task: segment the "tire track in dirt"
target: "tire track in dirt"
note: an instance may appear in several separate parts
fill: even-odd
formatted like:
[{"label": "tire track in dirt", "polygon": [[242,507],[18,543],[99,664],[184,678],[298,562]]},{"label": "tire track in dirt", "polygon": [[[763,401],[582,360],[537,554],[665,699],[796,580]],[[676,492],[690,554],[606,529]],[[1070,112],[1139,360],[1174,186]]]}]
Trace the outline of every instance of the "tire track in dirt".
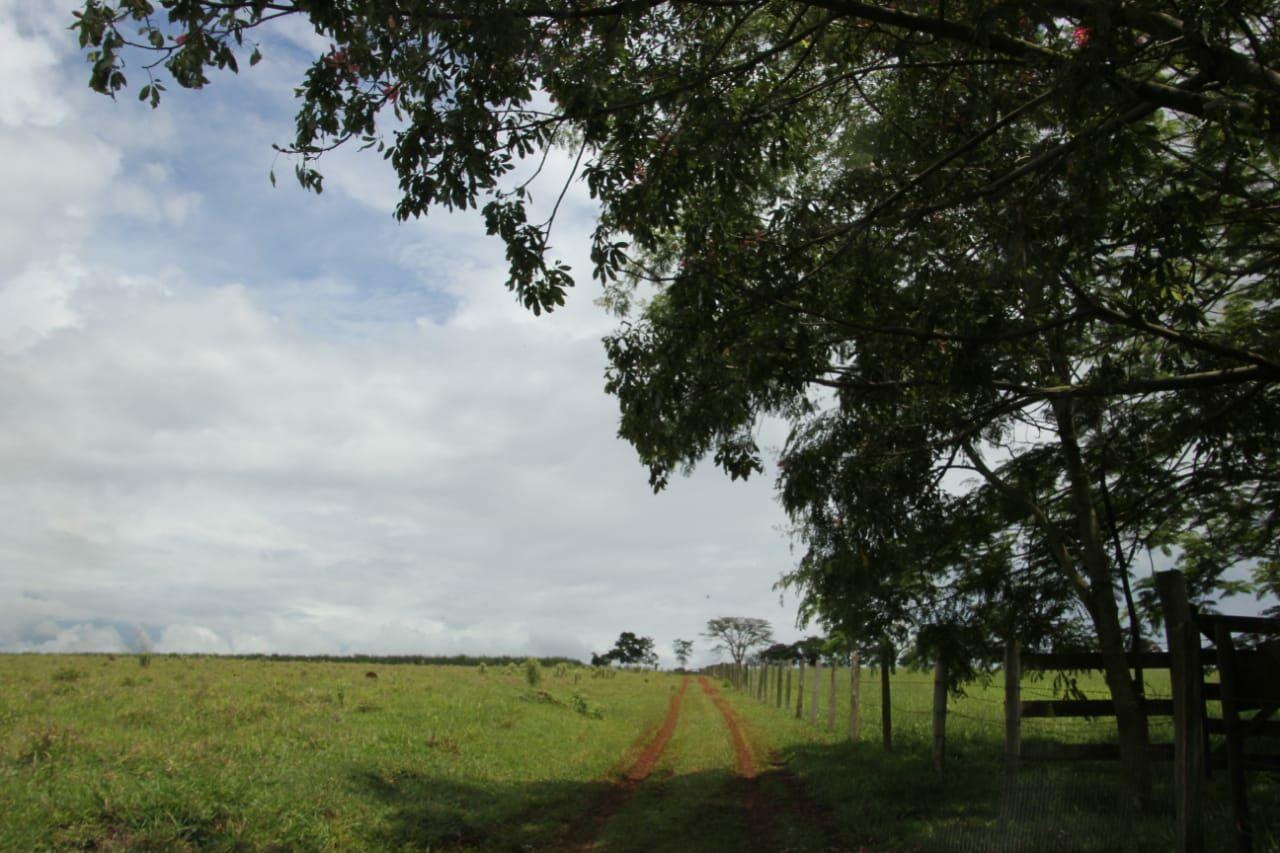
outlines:
[{"label": "tire track in dirt", "polygon": [[684,677],[677,692],[670,697],[668,710],[662,726],[628,770],[599,797],[590,812],[570,829],[559,849],[571,851],[585,851],[593,849],[604,827],[634,794],[637,787],[649,776],[674,733],[678,723],[682,701],[690,679]]},{"label": "tire track in dirt", "polygon": [[[742,782],[742,798],[746,821],[751,830],[753,849],[774,851],[795,849],[780,837],[783,827],[781,817],[785,815],[793,822],[800,822],[815,828],[822,837],[822,850],[842,850],[833,825],[828,815],[807,796],[798,777],[786,768],[785,761],[776,753],[771,752],[768,758],[770,769],[760,772],[743,732],[743,724],[727,700],[703,677],[699,677],[700,686],[721,713],[732,741]],[[770,798],[763,783],[776,779],[783,791],[781,800]]]},{"label": "tire track in dirt", "polygon": [[723,697],[708,681],[705,677],[700,676],[698,680],[701,688],[720,712],[728,729],[736,757],[739,775],[745,779],[753,779],[756,775],[754,758],[744,736],[736,714]]}]

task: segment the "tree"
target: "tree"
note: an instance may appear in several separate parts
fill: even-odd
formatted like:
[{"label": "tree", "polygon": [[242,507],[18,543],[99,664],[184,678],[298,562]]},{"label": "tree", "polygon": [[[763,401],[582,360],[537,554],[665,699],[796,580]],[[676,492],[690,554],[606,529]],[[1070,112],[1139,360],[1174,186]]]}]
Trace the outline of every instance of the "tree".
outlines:
[{"label": "tree", "polygon": [[[378,148],[400,177],[399,218],[422,215],[433,205],[480,208],[510,261],[509,287],[535,313],[561,305],[571,274],[550,252],[551,219],[531,222],[529,193],[512,179],[522,160],[567,144],[602,211],[591,258],[609,304],[630,317],[606,342],[623,435],[635,446],[655,488],[707,456],[735,479],[763,470],[753,427],[768,415],[792,424],[779,485],[801,529],[856,522],[867,549],[815,553],[804,579],[852,571],[866,554],[896,554],[901,509],[923,518],[947,473],[969,469],[1016,515],[1009,528],[1072,593],[1090,620],[1115,702],[1124,771],[1136,793],[1146,784],[1145,718],[1124,657],[1126,630],[1117,597],[1133,549],[1173,544],[1180,523],[1233,559],[1261,559],[1261,581],[1275,584],[1277,458],[1265,431],[1280,422],[1280,245],[1276,238],[1280,30],[1270,5],[1251,0],[1225,5],[1048,0],[1003,6],[848,0],[587,4],[548,0],[438,4],[367,0],[328,4],[234,0],[157,0],[170,19],[159,23],[151,2],[87,0],[75,25],[92,64],[90,84],[103,93],[123,90],[125,57],[150,50],[180,86],[205,86],[208,68],[236,68],[238,45],[257,28],[285,17],[304,18],[332,44],[303,79],[292,154],[301,184],[320,190],[316,158],[346,141]],[[1211,595],[1223,567],[1188,550]],[[886,618],[897,604],[890,582],[858,580],[882,599]],[[158,104],[164,82],[149,78],[138,94]],[[869,565],[875,571],[911,574],[888,558]]]},{"label": "tree", "polygon": [[648,637],[640,637],[632,632],[622,632],[617,640],[613,649],[603,655],[593,655],[592,661],[593,665],[606,665],[615,661],[623,665],[640,665],[651,666],[656,665],[657,659],[654,640]]},{"label": "tree", "polygon": [[673,643],[674,654],[681,669],[685,668],[691,656],[694,643],[690,640],[676,639]]},{"label": "tree", "polygon": [[773,639],[771,624],[766,620],[750,617],[718,617],[708,621],[704,636],[717,642],[712,651],[728,653],[736,665],[741,665],[745,659],[748,652],[755,647],[771,643]]},{"label": "tree", "polygon": [[774,643],[758,653],[761,660],[773,663],[789,663],[794,662],[797,658],[795,649],[792,644]]}]

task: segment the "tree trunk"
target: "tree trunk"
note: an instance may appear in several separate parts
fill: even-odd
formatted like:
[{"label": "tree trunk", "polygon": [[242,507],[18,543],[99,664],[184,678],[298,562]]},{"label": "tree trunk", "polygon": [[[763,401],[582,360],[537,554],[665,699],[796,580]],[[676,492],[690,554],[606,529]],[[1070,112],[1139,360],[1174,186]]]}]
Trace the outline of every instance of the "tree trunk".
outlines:
[{"label": "tree trunk", "polygon": [[860,734],[859,699],[860,675],[860,654],[856,649],[851,656],[850,698],[849,735],[851,741],[858,742]]},{"label": "tree trunk", "polygon": [[886,639],[882,645],[881,658],[881,692],[882,740],[885,751],[892,751],[892,728],[890,671],[894,657],[893,645]]},{"label": "tree trunk", "polygon": [[[1081,560],[1089,581],[1088,590],[1082,597],[1094,624],[1103,657],[1106,680],[1114,701],[1124,783],[1130,804],[1136,808],[1144,808],[1151,798],[1151,776],[1147,719],[1140,694],[1133,681],[1126,654],[1126,645],[1113,589],[1113,580],[1096,511],[1091,480],[1086,473],[1075,427],[1073,405],[1069,399],[1057,398],[1052,404],[1068,478],[1069,493],[1076,520]],[[1058,349],[1052,346],[1055,370],[1061,379],[1068,379],[1070,375]]]}]

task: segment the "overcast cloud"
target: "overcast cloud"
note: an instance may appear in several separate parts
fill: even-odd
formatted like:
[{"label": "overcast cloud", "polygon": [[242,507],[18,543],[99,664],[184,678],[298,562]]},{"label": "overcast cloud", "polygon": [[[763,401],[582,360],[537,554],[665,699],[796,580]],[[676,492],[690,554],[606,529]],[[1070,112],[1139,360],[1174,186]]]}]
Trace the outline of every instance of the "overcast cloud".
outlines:
[{"label": "overcast cloud", "polygon": [[265,44],[266,61],[238,78],[219,76],[204,94],[175,93],[155,112],[126,95],[116,104],[85,89],[86,70],[67,26],[73,6],[0,0],[0,305],[0,644],[2,650],[121,650],[149,641],[162,651],[587,654],[608,648],[621,629],[653,636],[669,661],[672,638],[693,638],[711,616],[747,615],[771,618],[783,639],[796,638],[794,601],[781,604],[771,585],[792,560],[769,478],[734,484],[709,466],[654,497],[632,449],[616,438],[617,404],[604,394],[601,337],[613,323],[595,304],[585,259],[592,209],[582,192],[568,199],[554,240],[583,279],[567,309],[542,319],[526,314],[503,287],[502,250],[473,216],[440,216],[400,226],[391,219],[395,182],[377,155],[341,152],[324,164],[327,192],[311,197],[284,180],[271,189],[272,143],[287,137],[292,118],[290,90],[312,39],[295,29]]}]

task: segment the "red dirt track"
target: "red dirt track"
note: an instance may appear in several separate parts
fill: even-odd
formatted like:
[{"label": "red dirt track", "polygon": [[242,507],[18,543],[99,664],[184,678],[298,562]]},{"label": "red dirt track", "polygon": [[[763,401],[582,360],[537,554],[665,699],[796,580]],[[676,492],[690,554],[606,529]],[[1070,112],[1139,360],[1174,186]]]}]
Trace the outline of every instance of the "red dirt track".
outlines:
[{"label": "red dirt track", "polygon": [[[806,826],[822,837],[821,850],[841,849],[828,817],[805,796],[799,780],[787,770],[782,758],[771,753],[760,768],[744,733],[745,725],[730,703],[706,677],[698,677],[699,686],[721,714],[735,754],[738,779],[733,782],[741,798],[742,818],[748,826],[750,840],[743,851],[768,851],[798,848],[795,842],[804,840],[793,835],[795,826]],[[600,792],[588,813],[567,832],[557,850],[582,851],[596,850],[607,824],[629,801],[660,760],[678,726],[682,701],[690,680],[686,677],[670,697],[668,710],[661,726],[624,773]]]},{"label": "red dirt track", "polygon": [[757,776],[753,757],[744,737],[736,714],[727,702],[705,677],[699,676],[699,684],[704,693],[710,698],[722,715],[728,728],[737,760],[739,775],[746,779],[751,779]]},{"label": "red dirt track", "polygon": [[679,690],[671,696],[668,711],[661,729],[625,775],[627,782],[638,783],[647,778],[675,731],[678,721],[681,703],[688,684],[688,677],[682,680]]},{"label": "red dirt track", "polygon": [[585,851],[594,849],[596,840],[607,823],[629,800],[640,783],[648,777],[667,746],[677,727],[683,698],[689,682],[687,677],[682,680],[679,690],[670,697],[667,714],[660,729],[619,781],[611,785],[599,798],[585,819],[570,829],[559,849],[574,851]]},{"label": "red dirt track", "polygon": [[[798,778],[788,771],[782,758],[772,752],[765,763],[773,765],[760,772],[743,733],[743,724],[727,700],[705,678],[699,677],[700,686],[722,714],[736,754],[739,774],[743,779],[741,791],[744,818],[750,827],[753,841],[750,850],[769,851],[793,848],[780,833],[784,814],[792,822],[816,827],[824,841],[822,850],[837,850],[841,848],[829,819],[805,794]],[[763,785],[768,780],[774,780],[775,787],[780,782],[782,790],[769,795]]]}]

